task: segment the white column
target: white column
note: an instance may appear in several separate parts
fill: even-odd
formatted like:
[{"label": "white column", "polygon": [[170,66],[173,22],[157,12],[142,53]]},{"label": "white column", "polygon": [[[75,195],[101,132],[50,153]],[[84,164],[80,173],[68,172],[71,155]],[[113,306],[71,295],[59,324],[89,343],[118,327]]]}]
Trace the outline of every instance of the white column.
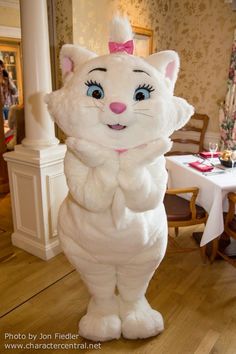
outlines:
[{"label": "white column", "polygon": [[12,241],[14,245],[46,260],[61,252],[57,233],[57,218],[59,207],[67,193],[67,188],[63,166],[64,157],[66,149],[65,145],[59,144],[54,133],[54,125],[49,115],[43,99],[44,94],[51,91],[51,76],[49,50],[48,29],[46,0],[20,0],[22,31],[24,94],[26,137],[21,145],[17,145],[14,151],[3,155],[8,164],[8,169],[12,206],[14,229],[12,236]]},{"label": "white column", "polygon": [[34,148],[49,146],[58,144],[58,139],[55,138],[54,125],[47,110],[44,100],[44,94],[52,91],[51,82],[50,54],[49,47],[47,8],[46,0],[20,0],[21,20],[22,45],[23,57],[23,78],[24,98],[25,120],[26,137],[23,142],[23,146],[28,146]]}]

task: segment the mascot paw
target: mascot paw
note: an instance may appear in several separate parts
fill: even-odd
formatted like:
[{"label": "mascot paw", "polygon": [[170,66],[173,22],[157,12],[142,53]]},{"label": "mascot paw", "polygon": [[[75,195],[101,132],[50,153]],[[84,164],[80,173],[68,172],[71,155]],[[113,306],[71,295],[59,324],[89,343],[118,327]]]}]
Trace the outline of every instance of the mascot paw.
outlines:
[{"label": "mascot paw", "polygon": [[71,137],[66,138],[66,144],[69,149],[85,164],[89,167],[94,167],[101,166],[105,164],[109,166],[111,165],[112,169],[118,169],[119,165],[119,159],[116,152],[111,149],[109,149],[95,143],[82,139]]},{"label": "mascot paw", "polygon": [[120,316],[122,320],[122,333],[123,337],[130,339],[147,338],[156,335],[160,333],[164,330],[164,324],[162,316],[160,313],[152,309],[145,297],[143,297],[136,301],[132,302],[132,301],[128,302],[124,301],[119,297],[120,309]]},{"label": "mascot paw", "polygon": [[105,315],[101,316],[89,314],[87,314],[80,320],[79,327],[79,334],[83,337],[95,341],[106,341],[114,339],[119,339],[121,335],[121,323],[120,319],[117,315],[111,314],[113,315]]},{"label": "mascot paw", "polygon": [[168,138],[162,138],[157,140],[156,140],[138,147],[131,149],[126,152],[123,153],[120,157],[120,163],[121,169],[126,170],[132,169],[135,167],[140,166],[144,166],[153,162],[159,157],[161,156],[170,150],[172,146],[172,141]]},{"label": "mascot paw", "polygon": [[131,339],[146,338],[157,335],[164,330],[164,326],[163,319],[160,313],[152,309],[146,312],[140,311],[135,311],[131,313],[125,318],[123,319],[122,324],[122,335],[126,338]]}]

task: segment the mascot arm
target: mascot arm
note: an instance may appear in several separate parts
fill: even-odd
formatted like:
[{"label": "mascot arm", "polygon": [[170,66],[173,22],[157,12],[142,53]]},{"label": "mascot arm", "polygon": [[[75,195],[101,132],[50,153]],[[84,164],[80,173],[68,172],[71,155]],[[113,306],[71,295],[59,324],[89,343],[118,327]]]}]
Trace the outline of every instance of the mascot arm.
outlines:
[{"label": "mascot arm", "polygon": [[[158,162],[148,167],[141,167],[136,169],[129,173],[122,172],[119,176],[119,182],[124,194],[127,207],[132,210],[138,212],[142,212],[147,210],[154,209],[158,204],[162,202],[166,190],[167,180],[167,173],[165,169],[160,168],[160,161],[156,161]],[[158,172],[158,175],[155,170],[156,168]]]},{"label": "mascot arm", "polygon": [[166,189],[167,179],[167,173],[165,169],[165,159],[162,155],[171,149],[171,143],[169,139],[161,139],[138,149],[133,149],[121,155],[120,168],[120,172],[118,178],[120,186],[123,191],[125,197],[126,205],[132,210],[141,212],[155,208],[162,201]]},{"label": "mascot arm", "polygon": [[109,207],[112,203],[113,198],[115,191],[117,187],[117,180],[104,165],[100,165],[96,167],[89,167],[84,164],[72,151],[68,150],[66,154],[65,161],[65,173],[69,190],[72,196],[77,203],[83,207],[93,212],[99,212],[103,211]]}]

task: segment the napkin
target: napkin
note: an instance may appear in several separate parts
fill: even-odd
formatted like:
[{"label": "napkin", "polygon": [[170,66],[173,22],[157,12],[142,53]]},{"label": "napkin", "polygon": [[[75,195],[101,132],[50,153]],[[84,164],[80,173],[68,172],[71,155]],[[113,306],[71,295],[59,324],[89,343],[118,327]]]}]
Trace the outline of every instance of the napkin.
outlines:
[{"label": "napkin", "polygon": [[198,161],[193,162],[189,163],[189,166],[194,168],[202,172],[206,172],[210,171],[214,168],[213,166],[205,165],[202,163]]},{"label": "napkin", "polygon": [[[212,156],[210,152],[204,151],[205,152],[200,152],[199,155],[204,158],[211,158],[211,156]],[[214,153],[213,154],[214,159],[216,157],[218,157],[222,154],[219,152],[216,152]]]}]

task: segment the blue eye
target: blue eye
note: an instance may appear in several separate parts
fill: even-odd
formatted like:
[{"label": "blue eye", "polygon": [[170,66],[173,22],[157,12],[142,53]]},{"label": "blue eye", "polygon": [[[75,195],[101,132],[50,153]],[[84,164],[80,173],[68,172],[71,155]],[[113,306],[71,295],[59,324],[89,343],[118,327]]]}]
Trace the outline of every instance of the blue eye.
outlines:
[{"label": "blue eye", "polygon": [[135,91],[133,99],[136,101],[140,101],[145,100],[150,98],[150,94],[153,90],[154,91],[153,87],[149,85],[140,85]]},{"label": "blue eye", "polygon": [[88,86],[87,95],[88,96],[92,97],[96,99],[100,99],[104,98],[104,92],[102,87],[99,83],[91,81],[88,81],[84,84],[87,86]]}]

